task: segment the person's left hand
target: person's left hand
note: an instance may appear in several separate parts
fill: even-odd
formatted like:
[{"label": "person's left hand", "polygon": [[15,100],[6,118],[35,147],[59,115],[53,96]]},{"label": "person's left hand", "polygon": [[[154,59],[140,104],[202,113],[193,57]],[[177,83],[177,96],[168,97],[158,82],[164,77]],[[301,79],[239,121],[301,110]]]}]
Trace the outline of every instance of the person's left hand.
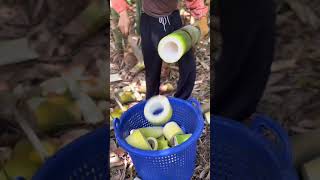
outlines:
[{"label": "person's left hand", "polygon": [[205,37],[209,32],[208,20],[207,16],[204,16],[202,17],[198,20],[197,20],[195,24],[198,28],[199,27],[201,34],[201,38]]}]

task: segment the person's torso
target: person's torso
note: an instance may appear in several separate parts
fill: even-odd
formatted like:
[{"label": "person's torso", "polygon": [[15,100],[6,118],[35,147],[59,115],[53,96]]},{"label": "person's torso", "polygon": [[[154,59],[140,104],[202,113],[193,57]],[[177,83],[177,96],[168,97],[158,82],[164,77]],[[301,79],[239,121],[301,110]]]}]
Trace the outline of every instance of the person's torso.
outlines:
[{"label": "person's torso", "polygon": [[178,8],[178,0],[142,0],[143,11],[150,16],[157,17],[167,16],[171,14],[172,12]]}]

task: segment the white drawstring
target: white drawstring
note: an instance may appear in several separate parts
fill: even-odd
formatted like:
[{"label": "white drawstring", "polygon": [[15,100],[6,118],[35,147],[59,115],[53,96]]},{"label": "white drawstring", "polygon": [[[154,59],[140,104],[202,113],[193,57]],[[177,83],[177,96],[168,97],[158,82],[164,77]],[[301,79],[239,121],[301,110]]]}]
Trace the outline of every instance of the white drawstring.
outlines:
[{"label": "white drawstring", "polygon": [[159,23],[161,23],[163,25],[164,29],[165,32],[166,30],[165,26],[168,21],[169,25],[171,25],[170,22],[169,17],[167,16],[163,16],[165,17],[159,17]]}]

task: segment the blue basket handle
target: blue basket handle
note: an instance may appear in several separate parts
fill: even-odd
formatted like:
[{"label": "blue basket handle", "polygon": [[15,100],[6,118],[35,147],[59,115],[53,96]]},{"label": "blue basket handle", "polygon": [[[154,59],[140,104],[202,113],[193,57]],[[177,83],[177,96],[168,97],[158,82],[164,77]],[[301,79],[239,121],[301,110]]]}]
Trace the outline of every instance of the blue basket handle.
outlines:
[{"label": "blue basket handle", "polygon": [[118,118],[114,118],[113,124],[114,126],[115,131],[118,131],[119,126],[120,122],[120,120]]},{"label": "blue basket handle", "polygon": [[197,99],[193,98],[188,99],[188,101],[196,108],[198,113],[201,114],[202,114],[202,108],[200,103]]},{"label": "blue basket handle", "polygon": [[[266,117],[260,115],[255,117],[251,125],[251,129],[259,135],[261,139],[264,143],[265,144],[271,148],[277,157],[280,163],[283,168],[288,168],[288,166],[291,166],[293,162],[292,157],[291,144],[290,146],[289,138],[287,134],[281,127],[281,126],[272,120]],[[277,140],[275,141],[279,142],[276,144],[268,139],[269,138],[266,138],[262,131],[262,128],[269,130],[276,136]],[[280,142],[280,148],[276,145]]]}]

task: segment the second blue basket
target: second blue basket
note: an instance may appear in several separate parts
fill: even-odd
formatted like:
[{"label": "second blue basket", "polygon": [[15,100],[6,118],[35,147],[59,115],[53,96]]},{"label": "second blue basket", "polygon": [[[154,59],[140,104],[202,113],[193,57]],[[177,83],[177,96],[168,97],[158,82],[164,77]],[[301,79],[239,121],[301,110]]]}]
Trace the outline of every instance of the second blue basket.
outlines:
[{"label": "second blue basket", "polygon": [[[212,177],[213,180],[220,180],[224,179],[229,180],[298,180],[297,175],[293,167],[292,154],[288,136],[284,130],[274,121],[264,116],[258,116],[254,119],[251,127],[249,128],[238,122],[217,116],[213,118],[213,124],[212,132],[213,136],[212,141],[212,152],[213,164],[210,166],[213,172]],[[266,138],[266,132],[273,134],[270,138]]]}]

